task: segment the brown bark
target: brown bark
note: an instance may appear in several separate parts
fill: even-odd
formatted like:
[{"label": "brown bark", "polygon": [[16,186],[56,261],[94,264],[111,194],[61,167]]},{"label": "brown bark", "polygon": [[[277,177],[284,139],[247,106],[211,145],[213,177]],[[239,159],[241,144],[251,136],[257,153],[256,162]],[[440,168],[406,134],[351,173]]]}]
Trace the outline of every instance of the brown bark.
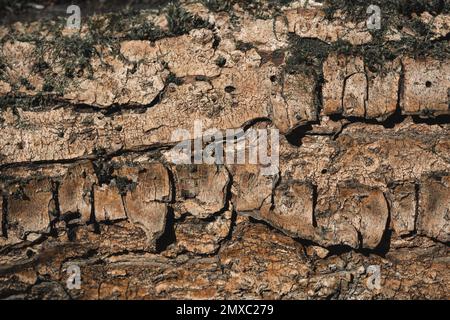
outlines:
[{"label": "brown bark", "polygon": [[[368,31],[364,21],[354,21],[343,11],[336,11],[330,18],[325,8],[314,3],[305,9],[294,2],[275,9],[262,8],[259,14],[238,3],[227,11],[215,11],[199,2],[184,1],[178,6],[169,5],[159,12],[145,10],[126,17],[126,29],[113,28],[111,14],[90,17],[79,32],[50,23],[20,23],[0,28],[0,193],[1,222],[0,247],[0,297],[27,299],[148,299],[175,298],[372,299],[449,299],[450,193],[450,69],[448,47],[449,13],[423,13],[401,18],[405,26],[413,18],[429,24],[430,32],[424,37],[416,30],[390,25],[381,36]],[[195,119],[203,120],[203,131],[214,127],[225,133],[227,129],[280,129],[280,170],[273,176],[261,175],[261,164],[206,164],[174,165],[170,160],[174,145],[173,130],[182,128],[192,133]],[[81,289],[66,288],[67,268],[74,264],[81,268]],[[370,283],[372,265],[381,268],[381,287],[374,288]],[[419,52],[409,46],[414,39],[427,49]],[[385,59],[379,63],[371,55],[375,47]]]}]

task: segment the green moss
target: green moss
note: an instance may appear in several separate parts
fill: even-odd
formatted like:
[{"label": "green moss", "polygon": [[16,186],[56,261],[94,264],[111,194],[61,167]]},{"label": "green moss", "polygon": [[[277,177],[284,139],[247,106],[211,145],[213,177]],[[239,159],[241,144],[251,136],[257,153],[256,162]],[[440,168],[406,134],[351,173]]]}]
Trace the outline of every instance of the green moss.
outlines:
[{"label": "green moss", "polygon": [[174,36],[182,35],[188,33],[190,30],[202,28],[208,28],[212,26],[209,23],[201,18],[195,15],[193,15],[187,11],[177,3],[172,3],[168,5],[167,10],[166,16],[168,23],[169,33]]},{"label": "green moss", "polygon": [[25,193],[23,189],[23,185],[21,185],[12,193],[12,197],[17,200],[30,200],[28,196]]},{"label": "green moss", "polygon": [[232,1],[230,0],[202,0],[202,2],[209,10],[214,12],[227,11],[231,10],[232,6]]},{"label": "green moss", "polygon": [[50,68],[49,64],[41,58],[37,61],[39,62],[34,63],[32,67],[32,72],[35,73],[42,74],[47,70]]},{"label": "green moss", "polygon": [[52,92],[54,89],[54,87],[52,83],[50,82],[52,81],[46,80],[43,85],[42,91],[43,90],[45,92]]},{"label": "green moss", "polygon": [[349,42],[345,40],[339,39],[339,40],[331,44],[330,48],[330,52],[334,52],[338,54],[349,55],[351,55],[355,53],[355,47]]},{"label": "green moss", "polygon": [[228,12],[233,16],[233,6],[238,4],[238,6],[257,18],[264,19],[271,19],[280,12],[281,7],[289,4],[296,0],[200,0],[210,11],[217,12]]},{"label": "green moss", "polygon": [[85,118],[81,121],[81,125],[86,126],[93,126],[94,124],[95,123],[93,118],[91,117],[87,117]]},{"label": "green moss", "polygon": [[[35,54],[37,61],[33,66],[33,72],[38,73],[44,78],[44,92],[62,94],[68,83],[76,82],[79,77],[93,78],[91,60],[96,57],[103,63],[102,54],[95,49],[98,45],[122,59],[120,52],[120,42],[124,40],[141,40],[154,41],[166,37],[179,36],[197,28],[213,28],[208,22],[187,11],[177,2],[173,2],[161,9],[161,14],[165,14],[168,22],[168,30],[164,31],[148,20],[148,11],[125,10],[100,16],[87,17],[82,21],[88,25],[88,32],[82,36],[78,35],[63,36],[61,32],[65,24],[65,19],[41,22],[39,30],[25,34],[13,33],[7,35],[2,41],[14,40],[33,42],[36,46]],[[320,79],[322,70],[322,65],[329,52],[336,52],[349,55],[361,55],[369,69],[375,72],[382,71],[386,61],[390,61],[403,54],[419,57],[430,56],[443,59],[450,56],[448,40],[430,41],[432,34],[430,27],[414,16],[426,10],[433,14],[450,12],[448,1],[439,0],[423,1],[418,0],[412,1],[396,0],[388,2],[380,0],[375,0],[370,3],[382,7],[382,29],[371,31],[373,39],[370,43],[359,46],[353,46],[348,42],[340,40],[332,44],[328,44],[317,39],[311,39],[290,35],[290,44],[286,61],[286,72],[293,73],[299,72],[312,73]],[[250,13],[261,18],[273,17],[283,5],[290,4],[290,0],[277,1],[273,0],[201,0],[211,11],[225,11],[232,10],[233,5],[237,4]],[[364,21],[369,16],[366,12],[368,2],[360,0],[326,0],[325,9],[329,18],[338,10],[348,14],[349,19]],[[391,26],[396,29],[409,28],[418,35],[414,37],[404,36],[400,42],[386,42],[384,36]],[[7,61],[0,56],[0,79],[6,80]],[[237,49],[245,52],[253,48],[252,44],[237,41]],[[183,80],[172,74],[168,77],[167,83],[181,84]],[[222,67],[227,63],[223,57],[214,62]],[[31,88],[27,82],[21,80],[19,84]],[[42,34],[51,35],[43,40]],[[55,69],[63,70],[56,75]],[[284,59],[284,52],[279,51]]]},{"label": "green moss", "polygon": [[173,83],[177,85],[180,85],[184,83],[183,79],[176,76],[174,73],[170,72],[166,80],[166,85],[170,83]]},{"label": "green moss", "polygon": [[90,62],[91,58],[98,54],[94,46],[95,42],[92,37],[82,38],[77,34],[67,37],[63,37],[55,41],[54,42],[54,46],[52,50],[53,61],[59,63],[64,66],[66,74],[80,71],[82,72],[87,68],[91,74],[92,72],[92,68]]},{"label": "green moss", "polygon": [[[7,36],[2,39],[2,43],[9,41],[32,42],[35,46],[34,56],[37,57],[37,62],[32,66],[32,71],[41,75],[44,79],[43,92],[62,94],[69,83],[77,83],[77,79],[81,77],[93,78],[92,58],[98,58],[105,68],[109,67],[102,58],[102,53],[95,49],[99,47],[103,50],[108,51],[120,59],[125,60],[120,51],[120,42],[126,40],[142,40],[155,41],[162,38],[183,35],[196,28],[210,28],[211,25],[199,17],[188,12],[177,3],[172,3],[162,9],[162,14],[166,14],[169,26],[168,31],[163,31],[148,19],[149,12],[144,10],[125,10],[104,15],[87,17],[83,19],[83,24],[87,25],[87,33],[82,35],[76,34],[66,36],[62,34],[65,24],[65,19],[58,19],[54,21],[41,21],[38,28],[32,32],[24,33],[10,31]],[[6,79],[6,63],[0,54],[0,79]],[[31,88],[29,84],[23,81],[18,84]],[[172,81],[179,83],[175,76]],[[53,70],[62,70],[57,73]]]},{"label": "green moss", "polygon": [[431,13],[435,15],[443,13],[448,13],[450,8],[448,1],[444,0],[402,0],[393,2],[397,2],[397,8],[398,12],[410,17],[413,13],[420,14],[426,11]]},{"label": "green moss", "polygon": [[417,18],[415,18],[411,20],[410,25],[413,30],[421,37],[426,37],[432,34],[433,33],[430,26],[421,20]]},{"label": "green moss", "polygon": [[107,20],[106,27],[104,30],[103,37],[110,39],[118,40],[117,37],[121,40],[144,40],[155,41],[165,36],[165,33],[151,22],[146,19],[145,11],[140,12],[135,10],[124,10],[119,12],[108,14],[106,20]]},{"label": "green moss", "polygon": [[[449,8],[448,4],[444,1],[439,0],[431,1],[410,1],[398,0],[389,2],[378,0],[373,0],[370,4],[379,5],[382,11],[381,30],[370,30],[372,37],[372,42],[358,46],[353,46],[349,43],[341,40],[331,44],[330,51],[341,53],[348,55],[357,55],[362,56],[368,69],[373,72],[384,72],[385,63],[393,60],[397,57],[404,55],[415,57],[432,57],[438,59],[445,59],[450,57],[449,50],[449,41],[444,38],[438,41],[430,40],[432,36],[436,36],[429,25],[420,20],[417,16],[426,11],[434,15],[448,12]],[[345,14],[347,19],[358,21],[365,21],[369,16],[366,11],[369,4],[366,1],[358,0],[331,0],[325,2],[325,10],[329,19],[333,19],[334,14],[338,9]],[[401,41],[386,41],[385,35],[390,29],[397,30],[408,29],[414,31],[414,37],[403,33]]]},{"label": "green moss", "polygon": [[141,40],[143,39],[151,41],[155,41],[164,37],[164,32],[163,32],[151,22],[146,21],[141,25],[136,27],[136,26],[131,29],[130,30],[127,35],[127,38],[131,40]]},{"label": "green moss", "polygon": [[12,108],[14,111],[17,107],[26,110],[39,110],[47,108],[55,105],[55,101],[50,97],[46,94],[40,93],[34,96],[28,96],[22,93],[15,95],[6,95],[0,97],[0,109]]},{"label": "green moss", "polygon": [[367,19],[367,15],[366,10],[369,5],[376,5],[380,7],[383,15],[390,16],[402,15],[402,16],[410,18],[415,14],[419,15],[426,11],[434,15],[449,12],[450,8],[448,1],[444,0],[393,0],[389,1],[381,0],[373,0],[369,2],[362,0],[326,0],[324,8],[328,18],[331,18],[338,10],[348,15],[349,18],[356,20],[362,21]]},{"label": "green moss", "polygon": [[0,80],[4,80],[3,81],[7,80],[7,75],[6,71],[7,67],[7,62],[3,55],[0,52]]},{"label": "green moss", "polygon": [[27,79],[23,77],[21,77],[19,83],[23,86],[28,90],[33,90],[35,89],[28,80],[29,79]]},{"label": "green moss", "polygon": [[127,194],[127,192],[131,191],[136,188],[136,183],[129,179],[125,177],[119,176],[115,176],[114,179],[116,185],[119,191],[119,193],[123,196]]},{"label": "green moss", "polygon": [[446,59],[450,57],[450,48],[448,40],[442,41],[430,41],[425,38],[417,37],[406,37],[399,41],[389,42],[376,39],[369,43],[358,46],[353,46],[348,42],[340,40],[330,45],[330,52],[352,56],[361,56],[367,68],[372,72],[377,72],[381,73],[385,71],[386,63],[394,60],[398,57],[405,56],[410,56],[416,58],[430,57],[441,60]]},{"label": "green moss", "polygon": [[54,73],[52,74],[51,75],[50,73],[45,76],[43,85],[42,90],[43,92],[56,94],[60,96],[64,95],[64,91],[68,80],[66,79],[65,75],[58,75]]},{"label": "green moss", "polygon": [[321,40],[309,38],[302,38],[296,35],[291,34],[289,37],[290,46],[289,47],[289,54],[286,61],[286,72],[291,74],[296,73],[304,73],[318,75],[322,74],[322,66],[329,53],[330,46]]},{"label": "green moss", "polygon": [[400,30],[404,28],[412,30],[416,35],[416,37],[429,38],[433,33],[428,25],[420,20],[418,16],[426,11],[435,16],[444,13],[449,13],[450,7],[449,1],[441,0],[396,0],[390,1],[378,0],[374,0],[369,3],[362,0],[326,0],[324,10],[328,19],[332,19],[337,11],[341,12],[349,19],[358,22],[366,21],[369,17],[367,11],[368,5],[376,5],[380,7],[381,11],[381,30],[369,30],[375,41],[383,41],[384,36],[388,30],[393,29]]},{"label": "green moss", "polygon": [[215,62],[217,66],[222,67],[220,68],[224,67],[227,61],[226,58],[222,57],[224,56],[219,56],[216,60]]}]

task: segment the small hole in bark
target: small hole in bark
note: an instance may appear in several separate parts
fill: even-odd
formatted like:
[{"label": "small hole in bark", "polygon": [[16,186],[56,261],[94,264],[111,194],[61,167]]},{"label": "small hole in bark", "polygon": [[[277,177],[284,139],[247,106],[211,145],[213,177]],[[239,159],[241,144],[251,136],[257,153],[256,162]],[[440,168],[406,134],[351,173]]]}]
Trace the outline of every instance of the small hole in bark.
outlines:
[{"label": "small hole in bark", "polygon": [[29,249],[26,251],[26,254],[29,259],[30,258],[34,256],[35,252],[33,250]]},{"label": "small hole in bark", "polygon": [[323,174],[325,174],[329,171],[327,169],[323,169],[321,172]]},{"label": "small hole in bark", "polygon": [[222,68],[223,67],[224,67],[227,61],[226,58],[225,58],[221,56],[216,60],[216,65]]},{"label": "small hole in bark", "polygon": [[166,227],[164,231],[164,232],[156,242],[156,250],[157,252],[161,252],[167,249],[170,245],[176,241],[175,228],[175,220],[174,216],[173,209],[169,207],[167,215]]},{"label": "small hole in bark", "polygon": [[225,92],[230,93],[234,92],[236,89],[236,88],[232,86],[228,86],[224,88]]},{"label": "small hole in bark", "polygon": [[375,65],[369,65],[368,68],[370,72],[375,73],[379,70],[378,69]]},{"label": "small hole in bark", "polygon": [[134,63],[132,69],[130,71],[131,74],[135,74],[137,70],[137,63]]},{"label": "small hole in bark", "polygon": [[208,81],[208,77],[207,77],[203,75],[197,75],[196,77],[195,75],[195,80],[198,81],[203,81],[207,82]]},{"label": "small hole in bark", "polygon": [[425,84],[427,88],[430,88],[432,86],[432,82],[428,81],[427,80]]},{"label": "small hole in bark", "polygon": [[216,37],[215,35],[214,40],[212,45],[213,49],[217,49],[221,41],[221,38],[217,36]]},{"label": "small hole in bark", "polygon": [[277,77],[274,75],[273,74],[270,78],[271,82],[276,82],[277,81]]}]

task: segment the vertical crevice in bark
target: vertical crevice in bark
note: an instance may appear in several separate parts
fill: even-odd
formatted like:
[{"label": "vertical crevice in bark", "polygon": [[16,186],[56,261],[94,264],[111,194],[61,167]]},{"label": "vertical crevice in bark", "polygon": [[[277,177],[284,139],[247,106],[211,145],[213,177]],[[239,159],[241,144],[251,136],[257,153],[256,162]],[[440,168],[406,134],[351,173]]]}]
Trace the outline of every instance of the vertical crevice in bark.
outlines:
[{"label": "vertical crevice in bark", "polygon": [[420,184],[421,183],[417,182],[414,184],[415,190],[415,210],[414,215],[415,213],[414,220],[414,229],[412,233],[413,235],[417,233],[418,227],[418,222],[420,211]]},{"label": "vertical crevice in bark", "polygon": [[99,222],[97,221],[95,209],[95,195],[94,190],[95,182],[91,187],[90,192],[91,210],[90,217],[90,221],[87,223],[93,226],[93,232],[97,234],[101,234]]},{"label": "vertical crevice in bark", "polygon": [[306,125],[301,125],[297,127],[287,134],[285,136],[286,140],[292,145],[296,147],[301,147],[302,143],[302,140],[312,129],[313,128],[311,124],[304,124]]},{"label": "vertical crevice in bark", "polygon": [[2,209],[1,207],[2,220],[1,229],[3,237],[7,238],[8,236],[7,225],[8,225],[7,221],[8,217],[7,213],[8,211],[8,197],[4,194],[2,194]]},{"label": "vertical crevice in bark", "polygon": [[391,246],[391,240],[393,232],[391,228],[390,227],[391,223],[391,219],[392,213],[391,204],[386,194],[383,194],[384,197],[387,205],[388,210],[388,214],[384,231],[381,239],[380,242],[375,249],[371,250],[374,253],[384,258],[389,251]]},{"label": "vertical crevice in bark", "polygon": [[397,104],[396,111],[399,111],[401,114],[401,112],[403,105],[403,100],[405,81],[405,68],[403,63],[400,59],[400,74],[398,83],[397,98]]},{"label": "vertical crevice in bark", "polygon": [[52,180],[51,183],[51,187],[52,197],[51,202],[49,205],[49,211],[48,213],[50,218],[50,222],[49,231],[50,235],[55,237],[58,235],[58,231],[56,230],[57,226],[57,223],[63,219],[65,217],[62,217],[60,209],[58,192],[59,188],[59,182],[57,181]]},{"label": "vertical crevice in bark", "polygon": [[164,251],[172,244],[176,242],[175,226],[175,222],[174,211],[172,207],[168,206],[165,226],[164,231],[160,237],[156,240],[156,243],[155,248],[157,253],[160,253]]},{"label": "vertical crevice in bark", "polygon": [[155,244],[155,248],[156,252],[160,253],[164,251],[172,244],[176,243],[175,224],[175,217],[174,210],[172,206],[176,200],[176,184],[175,177],[173,172],[168,165],[164,165],[167,171],[169,179],[170,195],[169,204],[168,202],[166,219],[163,233],[157,238]]},{"label": "vertical crevice in bark", "polygon": [[366,96],[363,104],[364,108],[364,118],[367,119],[367,105],[370,98],[370,86],[368,73],[366,67],[365,63],[364,65],[364,76],[366,80],[366,88],[365,92]]},{"label": "vertical crevice in bark", "polygon": [[312,223],[314,228],[318,227],[317,220],[315,212],[316,214],[316,209],[318,198],[318,190],[317,185],[311,184],[312,188],[312,198],[313,196],[312,203]]}]

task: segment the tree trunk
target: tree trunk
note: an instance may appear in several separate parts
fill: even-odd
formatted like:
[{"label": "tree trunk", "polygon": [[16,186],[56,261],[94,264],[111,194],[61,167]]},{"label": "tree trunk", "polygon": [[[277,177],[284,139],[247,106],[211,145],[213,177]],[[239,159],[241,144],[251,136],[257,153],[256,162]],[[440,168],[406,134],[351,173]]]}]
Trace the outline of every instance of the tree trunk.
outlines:
[{"label": "tree trunk", "polygon": [[[139,9],[88,15],[81,10],[81,29],[68,28],[65,18],[34,22],[22,21],[0,26],[0,198],[1,218],[0,247],[0,297],[15,299],[223,299],[259,298],[281,299],[449,299],[450,183],[450,85],[449,4],[417,0],[413,6],[404,1],[372,1],[381,8],[381,27],[373,29],[367,11],[350,1],[316,2],[207,0],[139,5]],[[220,145],[228,136],[241,132],[250,143],[250,133],[279,132],[279,162],[271,165],[276,170],[267,175],[267,163],[250,163],[251,143],[245,145],[246,162],[176,163],[180,142],[195,148],[193,158]],[[203,133],[210,129],[216,134],[215,140],[198,136],[197,125],[201,124]],[[276,154],[276,145],[268,143],[269,152]]]}]

